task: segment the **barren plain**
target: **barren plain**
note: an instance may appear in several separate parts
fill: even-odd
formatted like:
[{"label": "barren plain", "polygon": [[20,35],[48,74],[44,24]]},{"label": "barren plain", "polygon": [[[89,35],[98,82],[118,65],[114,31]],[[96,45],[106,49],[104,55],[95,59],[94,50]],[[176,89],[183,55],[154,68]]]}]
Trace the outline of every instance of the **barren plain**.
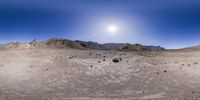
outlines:
[{"label": "barren plain", "polygon": [[[200,99],[200,52],[198,51],[193,52],[187,51],[169,51],[147,52],[132,52],[105,50],[87,50],[65,49],[9,49],[0,51],[0,100],[139,100],[151,99],[160,100],[192,100]],[[113,62],[113,58],[120,58],[120,62]]]}]

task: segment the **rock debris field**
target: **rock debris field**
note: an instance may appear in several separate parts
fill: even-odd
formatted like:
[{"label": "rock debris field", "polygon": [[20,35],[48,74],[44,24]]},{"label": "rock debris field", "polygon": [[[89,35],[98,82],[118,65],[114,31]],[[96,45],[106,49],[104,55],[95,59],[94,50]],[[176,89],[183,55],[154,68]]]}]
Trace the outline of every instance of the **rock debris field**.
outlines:
[{"label": "rock debris field", "polygon": [[84,50],[62,49],[9,49],[0,51],[0,100],[139,100],[161,100],[193,100],[200,99],[200,52],[171,51],[149,52],[136,52],[93,50]]}]

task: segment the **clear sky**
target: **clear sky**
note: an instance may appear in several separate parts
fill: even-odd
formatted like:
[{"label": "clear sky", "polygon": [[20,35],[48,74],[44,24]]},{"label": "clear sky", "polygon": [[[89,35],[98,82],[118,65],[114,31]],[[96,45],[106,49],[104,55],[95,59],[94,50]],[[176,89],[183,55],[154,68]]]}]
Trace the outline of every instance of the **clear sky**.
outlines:
[{"label": "clear sky", "polygon": [[110,42],[139,43],[147,45],[159,45],[168,48],[178,48],[196,45],[200,44],[200,0],[131,0],[0,0],[0,42],[3,43],[10,41],[20,41],[24,42],[32,40],[34,38],[41,40],[45,40],[52,37],[57,37],[70,39],[75,40],[95,41],[101,43]]}]

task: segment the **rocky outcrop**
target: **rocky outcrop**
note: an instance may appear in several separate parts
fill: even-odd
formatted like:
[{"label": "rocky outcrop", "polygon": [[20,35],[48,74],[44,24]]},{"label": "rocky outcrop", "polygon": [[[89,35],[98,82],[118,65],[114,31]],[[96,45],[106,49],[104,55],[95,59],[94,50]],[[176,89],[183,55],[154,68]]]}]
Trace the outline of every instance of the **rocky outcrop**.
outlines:
[{"label": "rocky outcrop", "polygon": [[17,42],[13,42],[3,45],[7,48],[14,49],[28,49],[41,48],[46,48],[47,46],[44,42],[40,42],[35,39],[34,39],[29,43],[25,43]]},{"label": "rocky outcrop", "polygon": [[29,44],[31,49],[38,48],[47,48],[47,47],[46,43],[42,41],[38,41],[35,39],[33,39]]},{"label": "rocky outcrop", "polygon": [[5,45],[6,48],[16,48],[14,49],[21,48],[30,48],[30,45],[26,43],[14,42],[12,42]]}]

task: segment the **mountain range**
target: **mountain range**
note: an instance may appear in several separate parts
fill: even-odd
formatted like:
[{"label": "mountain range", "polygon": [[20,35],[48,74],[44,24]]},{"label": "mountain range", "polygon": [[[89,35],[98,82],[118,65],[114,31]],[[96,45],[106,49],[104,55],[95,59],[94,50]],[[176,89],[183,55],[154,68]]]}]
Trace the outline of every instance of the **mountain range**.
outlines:
[{"label": "mountain range", "polygon": [[158,46],[147,46],[139,44],[120,43],[106,43],[102,44],[95,42],[89,41],[85,41],[75,40],[75,41],[67,39],[59,38],[51,38],[45,41],[38,41],[35,39],[34,38],[31,42],[27,43],[15,42],[11,42],[6,44],[2,44],[1,47],[1,48],[12,49],[16,49],[25,48],[29,49],[38,48],[60,48],[67,49],[65,48],[80,49],[87,49],[104,50],[117,50],[134,51],[161,51],[165,50],[165,48]]}]

